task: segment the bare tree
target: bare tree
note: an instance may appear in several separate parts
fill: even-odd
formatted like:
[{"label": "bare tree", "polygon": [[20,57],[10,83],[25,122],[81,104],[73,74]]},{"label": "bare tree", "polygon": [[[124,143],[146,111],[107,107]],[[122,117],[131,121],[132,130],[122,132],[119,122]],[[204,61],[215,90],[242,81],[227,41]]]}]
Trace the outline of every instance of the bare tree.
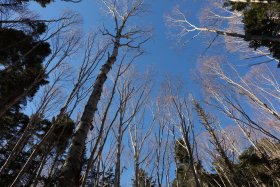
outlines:
[{"label": "bare tree", "polygon": [[[173,148],[180,147],[185,152],[184,155],[188,157],[186,161],[188,163],[180,163],[180,158],[178,158],[175,151],[175,156],[174,154],[174,150],[172,152],[174,159],[174,165],[176,169],[176,178],[171,185],[181,186],[182,179],[185,183],[188,177],[190,183],[195,186],[203,186],[201,179],[197,169],[198,158],[197,153],[197,146],[192,115],[192,111],[188,102],[188,95],[186,98],[184,83],[181,79],[175,79],[171,77],[167,77],[161,89],[162,93],[160,97],[161,97],[161,103],[164,103],[165,107],[161,107],[165,114],[164,114],[168,124],[167,127],[170,134],[173,140],[172,142]],[[182,173],[183,176],[179,176],[179,172],[183,168],[184,168],[190,171]]]},{"label": "bare tree", "polygon": [[[222,66],[220,58],[213,58],[204,61],[204,66],[202,69],[210,78],[211,76],[215,79],[204,79],[204,87],[206,91],[212,94],[213,98],[223,105],[224,110],[220,108],[224,113],[239,124],[244,124],[269,136],[277,140],[279,139],[270,131],[274,129],[277,133],[278,129],[272,124],[260,124],[262,123],[252,118],[251,114],[246,111],[244,107],[249,107],[259,114],[258,118],[263,117],[270,121],[279,121],[278,107],[274,104],[279,103],[276,77],[278,73],[274,74],[268,67],[264,65],[264,68],[256,67],[243,78],[231,64],[227,63]],[[227,88],[227,92],[220,93],[220,89]],[[241,98],[235,98],[236,93]],[[243,103],[241,105],[241,99],[244,99]],[[270,127],[271,128],[265,128],[265,126]],[[227,69],[227,74],[225,70],[225,69]],[[259,71],[262,70],[262,73]]]},{"label": "bare tree", "polygon": [[[141,107],[143,106],[141,101],[137,102],[135,108],[130,108],[131,100],[135,99],[137,92],[142,92],[142,89],[145,89],[145,87],[141,88],[136,85],[134,85],[134,80],[140,79],[136,76],[133,76],[133,69],[130,69],[131,73],[126,72],[121,82],[121,84],[117,89],[117,90],[119,97],[119,116],[118,125],[115,133],[115,131],[114,130],[114,135],[116,139],[117,146],[116,150],[117,150],[116,156],[115,167],[115,181],[114,185],[115,187],[119,187],[120,186],[121,170],[121,157],[123,146],[122,142],[123,140],[124,133],[125,133],[129,126],[133,121],[134,116],[138,113]],[[140,95],[139,100],[143,99],[142,95]],[[130,113],[129,111],[134,111]]]},{"label": "bare tree", "polygon": [[[122,58],[117,73],[114,77],[112,90],[107,104],[104,110],[103,115],[101,120],[101,124],[97,134],[97,138],[95,140],[94,145],[92,149],[88,164],[87,165],[86,170],[82,178],[81,179],[82,186],[86,186],[86,181],[88,174],[95,163],[97,157],[95,154],[99,155],[103,151],[103,147],[107,140],[108,135],[116,119],[118,114],[120,113],[122,106],[126,101],[130,95],[124,98],[123,97],[124,101],[120,102],[120,105],[116,107],[116,111],[112,121],[111,121],[109,125],[106,130],[106,123],[107,117],[113,101],[115,94],[118,89],[118,82],[121,77],[130,69],[130,65],[134,62],[134,60],[142,54],[143,53],[140,53],[133,57],[132,58],[129,63],[125,66],[123,65],[126,60],[127,56],[127,53],[125,53]],[[118,155],[118,151],[117,149],[117,153]]]},{"label": "bare tree", "polygon": [[[243,149],[252,146],[255,154],[256,154],[261,158],[266,158],[270,153],[270,148],[266,149],[260,148],[259,143],[264,138],[277,142],[279,141],[279,122],[278,117],[279,109],[277,103],[279,104],[277,82],[278,72],[273,70],[267,65],[263,64],[259,66],[253,67],[245,75],[241,75],[233,65],[217,57],[211,57],[213,58],[203,59],[200,70],[202,74],[200,78],[204,89],[207,102],[210,106],[217,110],[232,120],[242,134],[238,135],[238,130],[234,134],[234,138],[229,136],[230,132],[226,127],[223,131],[224,142],[227,142],[228,147],[232,147],[232,153],[237,153],[237,159]],[[221,176],[226,173],[226,169],[223,164],[217,164],[217,172]],[[253,178],[256,185],[261,185],[260,179],[253,172],[250,174]],[[234,139],[234,141],[239,141],[243,146],[241,149],[235,146],[236,144],[228,139]],[[264,165],[265,170],[270,171],[272,170],[269,165]],[[232,180],[229,174],[225,179],[229,182]],[[272,180],[278,183],[277,177],[272,176]],[[276,154],[279,151],[273,150]]]},{"label": "bare tree", "polygon": [[277,37],[268,36],[262,35],[256,35],[239,33],[230,31],[212,28],[204,27],[200,27],[195,25],[191,23],[185,15],[178,7],[174,7],[173,10],[172,15],[167,15],[166,18],[167,25],[179,31],[178,36],[179,38],[183,38],[187,34],[192,32],[196,34],[191,38],[194,38],[200,35],[201,33],[206,32],[215,33],[218,35],[222,35],[228,37],[241,38],[247,40],[256,40],[261,41],[276,42],[280,43],[280,39]]},{"label": "bare tree", "polygon": [[[81,120],[73,136],[71,145],[70,146],[66,161],[63,167],[60,179],[59,186],[77,186],[80,177],[81,167],[81,156],[83,152],[85,145],[85,141],[90,127],[93,119],[94,114],[97,109],[97,105],[98,105],[104,84],[107,78],[107,75],[116,61],[118,57],[120,47],[124,47],[133,48],[139,49],[141,44],[148,40],[146,39],[138,43],[137,39],[144,34],[148,34],[142,30],[125,31],[127,22],[133,17],[138,15],[143,9],[143,1],[137,1],[127,2],[126,6],[127,8],[126,10],[122,11],[119,3],[115,1],[114,2],[108,1],[102,1],[106,7],[108,11],[113,17],[115,21],[115,25],[116,33],[114,34],[109,33],[109,31],[105,29],[104,34],[112,37],[113,44],[113,48],[111,53],[108,57],[107,61],[102,66],[94,84],[92,92],[85,107]],[[122,39],[129,40],[125,43],[122,43]]]},{"label": "bare tree", "polygon": [[171,173],[170,172],[171,166],[173,159],[173,152],[172,148],[173,148],[171,137],[171,131],[169,130],[169,126],[172,120],[169,118],[168,114],[168,110],[165,109],[168,108],[169,104],[165,102],[165,97],[160,96],[157,98],[156,111],[156,118],[158,124],[155,127],[154,137],[155,139],[155,143],[153,143],[153,148],[155,144],[155,156],[154,160],[155,166],[153,166],[155,169],[155,173],[158,187],[159,186],[164,186],[164,180],[166,181],[166,185],[170,187],[171,181],[170,177]]}]

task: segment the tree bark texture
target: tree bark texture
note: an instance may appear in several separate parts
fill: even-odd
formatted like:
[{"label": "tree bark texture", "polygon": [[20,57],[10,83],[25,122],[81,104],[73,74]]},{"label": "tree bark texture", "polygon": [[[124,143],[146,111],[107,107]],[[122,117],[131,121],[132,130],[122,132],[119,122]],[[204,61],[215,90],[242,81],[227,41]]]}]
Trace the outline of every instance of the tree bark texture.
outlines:
[{"label": "tree bark texture", "polygon": [[80,174],[82,167],[82,157],[85,147],[85,143],[90,126],[91,126],[95,111],[97,110],[97,106],[100,99],[103,87],[105,82],[107,78],[107,75],[116,61],[118,55],[118,51],[120,46],[120,40],[121,36],[120,33],[117,33],[114,44],[113,52],[112,53],[106,62],[101,68],[94,84],[93,90],[88,100],[83,112],[80,123],[79,123],[73,136],[67,157],[60,176],[58,186],[66,187],[79,186],[79,182]]}]

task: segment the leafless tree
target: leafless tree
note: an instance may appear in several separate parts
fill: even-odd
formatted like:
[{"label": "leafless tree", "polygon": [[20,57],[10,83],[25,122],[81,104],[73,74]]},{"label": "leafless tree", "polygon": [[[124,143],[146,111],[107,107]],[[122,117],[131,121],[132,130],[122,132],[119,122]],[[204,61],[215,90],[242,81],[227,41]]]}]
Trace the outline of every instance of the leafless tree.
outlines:
[{"label": "leafless tree", "polygon": [[[139,15],[143,10],[143,1],[133,1],[129,2],[125,1],[105,1],[101,1],[110,15],[112,15],[115,22],[115,34],[112,34],[107,30],[105,28],[103,34],[111,37],[113,42],[113,48],[111,54],[108,55],[108,59],[102,66],[94,83],[93,90],[90,96],[86,105],[80,122],[76,129],[75,133],[73,136],[72,140],[66,160],[64,165],[62,171],[59,184],[61,186],[78,185],[81,169],[81,156],[83,152],[85,145],[85,141],[90,127],[101,96],[103,87],[107,78],[107,75],[116,61],[118,57],[119,51],[121,47],[124,47],[140,49],[140,45],[144,43],[148,39],[141,40],[147,32],[143,30],[129,30],[127,26],[128,21],[133,17]],[[121,3],[125,3],[126,6],[120,7]],[[123,41],[124,39],[128,42]],[[140,40],[138,40],[140,36]]]},{"label": "leafless tree", "polygon": [[217,43],[218,36],[224,36],[224,43],[229,51],[234,52],[238,51],[246,60],[254,58],[258,58],[265,57],[267,58],[258,63],[254,64],[250,64],[249,66],[272,62],[279,62],[279,60],[273,57],[267,48],[263,47],[255,50],[249,47],[249,43],[244,40],[253,40],[262,41],[279,42],[279,38],[275,37],[264,37],[260,35],[256,35],[245,33],[243,28],[244,24],[242,21],[243,16],[242,12],[237,11],[233,11],[228,8],[225,8],[224,5],[225,1],[221,0],[214,0],[201,14],[201,26],[196,25],[191,22],[186,13],[183,12],[179,6],[174,7],[172,13],[166,16],[165,16],[167,25],[171,30],[172,36],[173,34],[180,44],[189,42],[188,37],[191,40],[205,33],[214,33],[214,35],[206,35],[209,36],[213,36],[213,39],[209,39],[209,44],[206,50],[208,50],[215,43]]},{"label": "leafless tree", "polygon": [[[180,132],[182,137],[181,137],[184,143],[182,146],[186,149],[190,158],[190,168],[194,177],[196,186],[199,187],[201,186],[201,183],[199,179],[195,164],[194,154],[194,150],[193,145],[194,147],[194,140],[192,143],[191,136],[193,133],[193,123],[191,120],[191,115],[190,110],[187,104],[186,100],[181,101],[179,100],[175,100],[175,98],[174,98],[172,99],[176,109],[179,121],[179,124],[177,125],[176,126]],[[186,114],[185,112],[186,110]]]},{"label": "leafless tree", "polygon": [[170,125],[172,120],[170,118],[168,109],[170,105],[169,106],[168,100],[166,103],[166,98],[167,97],[159,95],[157,99],[156,104],[156,123],[154,133],[154,139],[153,147],[155,147],[154,160],[155,166],[153,166],[155,169],[155,174],[158,186],[164,186],[164,180],[166,181],[166,185],[169,186],[171,185],[171,178],[170,180],[171,175],[170,171],[172,162],[174,162],[173,157],[174,157],[172,148],[173,149],[174,145],[172,144],[172,140],[171,138],[172,134],[170,130]]},{"label": "leafless tree", "polygon": [[[171,77],[167,77],[161,89],[162,91],[161,98],[161,102],[167,107],[163,107],[165,112],[166,117],[168,120],[168,125],[167,127],[173,140],[173,149],[176,144],[181,146],[186,151],[189,156],[189,167],[191,175],[193,178],[193,185],[198,186],[202,186],[196,166],[196,161],[197,159],[195,154],[196,150],[196,144],[193,120],[192,117],[191,105],[187,104],[189,103],[188,95],[186,92],[183,81],[179,79],[175,79]],[[176,177],[178,180],[178,172],[177,172],[180,168],[180,164],[174,156],[176,172]],[[176,179],[177,184],[175,185],[179,186],[182,184]]]},{"label": "leafless tree", "polygon": [[[90,172],[90,170],[95,163],[97,159],[97,155],[99,155],[102,153],[104,144],[106,143],[108,135],[112,127],[116,120],[118,115],[121,116],[120,112],[122,107],[123,109],[123,104],[129,99],[130,95],[130,93],[125,97],[121,99],[119,106],[116,106],[116,111],[114,116],[112,120],[109,124],[107,128],[106,129],[107,117],[110,109],[116,93],[118,89],[119,94],[122,93],[118,88],[119,86],[118,85],[119,79],[123,79],[122,78],[130,68],[131,65],[137,57],[138,57],[143,53],[140,53],[130,59],[126,66],[124,66],[124,62],[129,60],[127,58],[127,53],[125,53],[122,58],[116,74],[112,76],[114,80],[113,81],[113,85],[111,93],[110,93],[108,102],[104,109],[103,116],[102,114],[102,119],[100,119],[101,123],[97,133],[97,138],[95,138],[94,143],[85,172],[81,180],[82,186],[85,186],[88,173]],[[95,123],[99,123],[96,120]],[[117,149],[117,155],[118,153],[118,149]]]},{"label": "leafless tree", "polygon": [[[145,154],[145,156],[142,156],[144,150],[144,146],[146,142],[151,134],[153,127],[155,121],[154,116],[151,116],[152,120],[149,123],[145,121],[144,117],[147,113],[146,109],[148,100],[151,90],[151,84],[150,75],[146,72],[145,75],[138,76],[135,71],[136,75],[131,73],[125,81],[124,87],[118,91],[124,95],[121,98],[125,96],[123,93],[127,94],[131,94],[130,98],[126,102],[122,111],[122,118],[120,118],[121,128],[120,134],[118,134],[118,137],[122,136],[126,129],[129,129],[129,134],[133,152],[134,170],[134,181],[135,185],[139,185],[139,178],[140,164],[146,161],[150,154]],[[118,163],[120,162],[120,158],[115,162],[119,165],[116,171],[120,179],[120,166]],[[118,183],[115,183],[115,186],[120,186],[119,180]],[[121,151],[121,147],[119,147],[119,151]],[[120,141],[121,144],[121,138]]]},{"label": "leafless tree", "polygon": [[[212,58],[202,60],[202,64],[204,64],[200,70],[205,75],[200,78],[207,97],[207,103],[217,109],[234,122],[248,141],[255,149],[260,156],[266,153],[257,146],[258,139],[266,137],[279,141],[278,137],[279,131],[278,125],[279,123],[278,115],[279,111],[277,104],[279,102],[278,98],[277,79],[278,73],[273,71],[265,64],[252,68],[250,72],[242,76],[238,72],[236,68],[231,64],[224,62],[219,58],[212,57]],[[233,149],[237,150],[237,148],[233,146]],[[206,75],[208,79],[204,79]]]},{"label": "leafless tree", "polygon": [[178,32],[178,37],[182,38],[183,37],[187,34],[191,32],[194,32],[195,34],[193,38],[197,37],[198,36],[203,32],[207,32],[214,33],[225,36],[230,37],[240,38],[248,40],[257,40],[273,42],[280,42],[280,39],[277,37],[266,36],[245,34],[241,33],[226,31],[228,30],[223,30],[197,26],[191,23],[185,15],[179,8],[180,7],[174,7],[172,14],[173,15],[167,15],[166,18],[167,25],[173,28],[178,29],[179,33]]}]

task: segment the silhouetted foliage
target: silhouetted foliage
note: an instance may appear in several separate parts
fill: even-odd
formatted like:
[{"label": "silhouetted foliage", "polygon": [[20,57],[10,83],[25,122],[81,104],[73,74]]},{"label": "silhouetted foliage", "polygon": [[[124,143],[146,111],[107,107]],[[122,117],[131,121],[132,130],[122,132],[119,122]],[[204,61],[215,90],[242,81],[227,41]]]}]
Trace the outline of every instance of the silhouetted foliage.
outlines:
[{"label": "silhouetted foliage", "polygon": [[0,6],[5,7],[11,8],[21,6],[27,3],[34,1],[41,5],[43,7],[44,7],[50,3],[54,1],[52,0],[4,0],[4,2],[3,0],[1,4],[0,2]]},{"label": "silhouetted foliage", "polygon": [[[139,169],[139,182],[138,187],[155,187],[156,185],[156,183],[152,176],[149,176],[149,175],[145,170],[141,169]],[[132,182],[133,180],[133,186],[135,187],[136,185],[137,187],[136,182],[133,178]]]},{"label": "silhouetted foliage", "polygon": [[[271,37],[280,38],[280,3],[257,3],[227,2],[224,6],[229,6],[232,10],[242,11],[244,16],[243,19],[245,35],[255,35]],[[279,42],[274,42],[263,40],[249,40],[249,47],[256,49],[262,47],[267,47],[271,53],[274,58],[280,60],[280,46]]]},{"label": "silhouetted foliage", "polygon": [[[9,128],[7,132],[1,132],[1,135],[5,135],[3,136],[6,137],[1,139],[0,160],[0,165],[2,166],[6,159],[9,155],[11,151],[14,146],[27,125],[19,124],[15,123],[19,126],[15,126],[15,124],[10,124],[4,123],[3,127]],[[17,175],[21,168],[24,164],[28,158],[31,153],[35,143],[37,142],[32,142],[32,141],[25,145],[25,149],[16,157],[15,161],[10,164],[8,171],[4,172],[0,177],[1,178],[0,182],[0,186],[9,186],[14,179]],[[40,138],[46,131],[50,126],[51,122],[45,119],[37,123],[37,128],[34,134],[32,135],[32,139],[40,139]],[[25,181],[29,181],[33,176],[36,172],[36,168],[40,165],[40,160],[36,159],[37,160],[33,160],[33,164],[28,173],[26,173],[24,182]],[[18,129],[17,133],[12,137],[6,136],[8,135],[12,135],[13,130],[15,130]],[[5,122],[1,119],[1,123]],[[6,119],[7,115],[3,118]],[[21,128],[20,129],[20,125],[23,125]],[[14,129],[10,128],[14,127]],[[16,120],[16,118],[13,119]]]},{"label": "silhouetted foliage", "polygon": [[93,187],[97,185],[100,186],[109,187],[114,185],[115,178],[114,173],[112,168],[107,169],[104,171],[97,171],[96,167],[95,169],[94,167],[89,174],[87,178],[86,186],[91,187]]},{"label": "silhouetted foliage", "polygon": [[[32,98],[38,90],[40,86],[47,83],[46,76],[44,72],[43,63],[44,59],[51,53],[50,46],[47,42],[43,42],[39,41],[31,34],[27,34],[22,31],[13,29],[6,29],[2,28],[4,29],[0,29],[0,63],[2,67],[0,71],[0,107],[2,107],[7,103],[16,98],[32,85],[35,79],[39,76],[44,77],[44,79],[35,84],[37,85],[28,93],[27,97],[22,99],[17,105],[12,108],[18,109],[22,106],[26,105],[27,100],[31,100]],[[35,30],[36,33],[41,31]]]},{"label": "silhouetted foliage", "polygon": [[[195,180],[190,167],[190,157],[185,145],[183,139],[180,139],[176,141],[175,146],[175,158],[177,166],[176,177],[176,178],[173,182],[172,186],[174,186],[174,187],[178,185],[182,187],[195,187],[196,185]],[[196,168],[201,168],[200,162],[199,161],[194,163]]]},{"label": "silhouetted foliage", "polygon": [[[277,182],[280,176],[280,162],[279,158],[269,155],[264,151],[268,151],[263,148],[263,144],[258,144],[257,147],[264,152],[261,154],[255,149],[252,147],[247,148],[239,157],[239,161],[236,163],[232,163],[237,173],[239,173],[240,178],[238,179],[241,181],[247,181],[243,183],[246,186],[257,186],[260,184],[267,186],[274,186]],[[189,157],[185,149],[182,145],[182,140],[178,140],[175,147],[175,156],[178,164],[177,169],[176,178],[173,182],[173,186],[178,186],[195,187],[194,179],[189,169],[188,161]],[[225,187],[230,185],[225,177],[220,175],[220,176],[215,172],[206,171],[203,167],[199,160],[196,164],[196,169],[201,181],[203,185],[208,186],[223,186]],[[213,165],[216,169],[216,171],[220,171],[218,164],[224,168],[222,159],[217,158]],[[266,145],[272,141],[264,138],[262,141]],[[280,146],[279,144],[276,145]]]}]

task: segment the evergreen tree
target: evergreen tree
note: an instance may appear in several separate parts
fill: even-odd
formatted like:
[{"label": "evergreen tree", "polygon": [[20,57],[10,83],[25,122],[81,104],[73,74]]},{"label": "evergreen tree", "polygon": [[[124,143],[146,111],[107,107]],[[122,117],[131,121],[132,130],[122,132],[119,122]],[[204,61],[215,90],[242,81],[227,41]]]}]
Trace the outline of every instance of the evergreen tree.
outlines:
[{"label": "evergreen tree", "polygon": [[[190,158],[189,154],[187,150],[184,146],[184,141],[181,139],[180,139],[176,141],[175,146],[175,158],[177,166],[176,177],[177,178],[173,181],[173,185],[174,187],[178,185],[182,187],[195,187],[196,185],[195,180],[191,171],[190,166]],[[194,164],[197,165],[197,163]]]},{"label": "evergreen tree", "polygon": [[[236,172],[240,174],[240,181],[244,181],[243,185],[248,186],[258,186],[261,184],[264,186],[277,186],[277,182],[280,177],[280,160],[277,155],[272,155],[267,152],[272,151],[267,149],[267,145],[269,144],[273,145],[275,149],[279,149],[280,147],[279,143],[275,143],[268,139],[262,139],[258,145],[257,143],[257,149],[250,147],[243,151],[243,152],[239,157],[239,162],[232,164]],[[178,140],[175,147],[175,158],[177,162],[177,169],[176,178],[173,182],[173,186],[175,187],[179,186],[184,187],[195,187],[195,183],[192,175],[188,168],[188,154],[185,149],[179,141],[183,140]],[[196,162],[196,168],[200,180],[204,186],[220,186],[225,187],[230,185],[227,180],[223,175],[219,175],[215,172],[206,171],[203,167],[200,162]],[[222,158],[218,158],[212,163],[215,168],[216,167],[215,171],[224,172],[223,170],[221,171],[220,167],[224,167]],[[262,153],[259,153],[261,149]],[[218,163],[220,166],[218,168]]]},{"label": "evergreen tree", "polygon": [[[50,46],[48,42],[44,42],[40,40],[40,36],[46,31],[46,25],[43,23],[27,23],[21,23],[22,27],[12,27],[4,25],[0,25],[0,108],[2,109],[6,107],[8,103],[18,97],[32,86],[32,88],[25,97],[21,98],[18,103],[8,108],[5,114],[0,117],[0,123],[1,127],[0,134],[0,142],[1,146],[0,155],[0,165],[2,166],[8,156],[30,121],[29,116],[25,115],[22,110],[26,105],[28,101],[31,101],[41,86],[48,83],[44,70],[43,63],[45,59],[51,52]],[[36,141],[31,141],[26,145],[24,150],[19,154],[11,164],[8,171],[4,171],[1,174],[0,186],[8,186],[13,180],[29,156]],[[43,133],[44,134],[51,124],[47,119],[41,119],[36,125],[37,129],[32,136],[32,140],[39,139]],[[40,163],[40,160],[33,160],[32,166],[29,171],[24,177],[23,181],[27,184],[30,178],[36,174],[36,170]],[[38,77],[42,77],[41,81],[35,81]],[[13,8],[8,6],[7,9],[11,9]],[[6,3],[12,3],[12,1],[5,2]],[[2,9],[3,4],[1,4]]]},{"label": "evergreen tree", "polygon": [[90,187],[94,187],[96,183],[99,186],[109,187],[114,185],[115,180],[114,171],[113,173],[113,168],[109,168],[108,170],[104,171],[97,171],[96,167],[95,169],[94,167],[89,174],[87,178],[86,185],[86,186]]},{"label": "evergreen tree", "polygon": [[141,169],[139,171],[139,183],[137,186],[134,179],[133,180],[133,187],[154,187],[156,186],[155,181],[153,178],[154,177],[149,176],[147,172],[145,170]]},{"label": "evergreen tree", "polygon": [[279,143],[275,143],[268,139],[263,139],[256,145],[258,149],[257,151],[254,147],[250,147],[243,152],[239,157],[240,162],[235,166],[243,173],[249,184],[247,185],[256,186],[256,179],[257,181],[265,186],[274,186],[278,183],[280,176],[280,161],[279,157],[268,153],[272,150],[270,150],[265,146],[269,144],[274,144],[275,148],[279,150],[280,146]]},{"label": "evergreen tree", "polygon": [[21,99],[19,103],[18,103],[9,110],[14,113],[18,112],[21,107],[26,105],[27,100],[31,100],[41,85],[43,85],[47,83],[46,77],[43,66],[43,62],[46,57],[51,53],[50,46],[47,42],[43,42],[38,39],[39,35],[43,33],[46,28],[40,24],[38,24],[31,33],[25,33],[24,31],[20,30],[5,28],[0,29],[0,63],[1,67],[0,74],[0,108],[5,107],[6,104],[13,100],[21,94],[32,85],[38,76],[44,77],[43,81],[36,82],[36,84],[26,97]]},{"label": "evergreen tree", "polygon": [[[224,4],[232,10],[240,11],[244,14],[243,19],[245,35],[246,36],[256,35],[261,36],[276,38],[280,38],[280,3],[272,2],[274,3],[254,3],[246,2],[248,3],[240,2],[234,2],[229,1]],[[262,47],[267,47],[271,53],[274,58],[280,60],[280,43],[275,41],[274,42],[265,40],[252,40],[246,39],[249,43],[249,47],[256,49]],[[249,38],[251,37],[246,37]]]},{"label": "evergreen tree", "polygon": [[[14,179],[17,175],[21,168],[28,158],[34,146],[35,142],[32,141],[25,145],[25,149],[16,157],[15,161],[10,164],[9,167],[8,171],[4,171],[1,175],[0,186],[9,186]],[[3,139],[1,143],[4,144],[1,148],[0,151],[0,165],[2,166],[6,159],[9,155],[13,147],[16,142],[17,138],[18,134],[16,134],[17,136],[9,139]],[[32,137],[33,140],[38,139],[43,135],[50,126],[51,124],[49,120],[43,119],[45,120],[41,120],[38,124],[38,128]],[[31,178],[35,176],[37,167],[39,166],[40,162],[41,161],[37,159],[32,161],[32,166],[28,172],[25,176],[23,182],[28,182]],[[8,132],[4,134],[12,135],[10,130],[9,132]],[[4,124],[8,127],[10,125]]]}]

